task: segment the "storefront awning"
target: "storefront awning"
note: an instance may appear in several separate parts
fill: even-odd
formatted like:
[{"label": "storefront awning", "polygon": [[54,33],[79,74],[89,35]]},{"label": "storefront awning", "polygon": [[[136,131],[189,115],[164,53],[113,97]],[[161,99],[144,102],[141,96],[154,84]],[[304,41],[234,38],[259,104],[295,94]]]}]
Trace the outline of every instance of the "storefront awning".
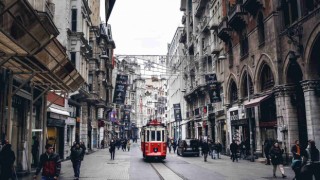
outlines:
[{"label": "storefront awning", "polygon": [[267,95],[257,98],[254,99],[249,101],[247,99],[244,103],[245,108],[248,108],[253,107],[258,105],[263,101],[269,98],[270,96],[271,95]]},{"label": "storefront awning", "polygon": [[0,17],[3,21],[0,21],[0,67],[3,67],[12,71],[15,78],[27,81],[32,81],[34,85],[49,90],[62,90],[68,92],[76,91],[84,82],[84,80],[69,60],[65,49],[56,38],[59,33],[52,21],[48,16],[47,13],[37,12],[34,10],[27,0],[17,0],[7,1],[9,0],[0,2],[4,9],[0,13]]},{"label": "storefront awning", "polygon": [[70,116],[70,113],[67,111],[61,110],[51,107],[49,107],[48,110],[48,112],[50,112],[62,115],[69,116]]}]

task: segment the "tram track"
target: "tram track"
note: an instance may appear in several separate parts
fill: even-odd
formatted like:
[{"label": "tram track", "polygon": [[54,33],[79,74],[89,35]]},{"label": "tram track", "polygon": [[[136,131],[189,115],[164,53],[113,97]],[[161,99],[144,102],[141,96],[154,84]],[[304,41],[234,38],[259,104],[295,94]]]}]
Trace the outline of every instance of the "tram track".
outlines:
[{"label": "tram track", "polygon": [[187,178],[180,174],[176,172],[171,168],[163,162],[158,162],[156,163],[150,163],[151,167],[154,169],[161,180],[188,180]]}]

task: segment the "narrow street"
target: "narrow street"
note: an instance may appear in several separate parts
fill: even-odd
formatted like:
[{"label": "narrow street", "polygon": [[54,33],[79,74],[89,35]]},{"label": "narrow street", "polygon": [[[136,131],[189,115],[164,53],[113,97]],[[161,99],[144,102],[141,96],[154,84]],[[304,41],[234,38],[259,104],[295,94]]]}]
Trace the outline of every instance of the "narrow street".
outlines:
[{"label": "narrow street", "polygon": [[[222,156],[223,159],[213,160],[209,157],[208,162],[203,162],[203,157],[180,157],[173,153],[169,154],[164,162],[145,162],[142,158],[141,152],[139,148],[139,143],[133,143],[130,152],[123,152],[121,149],[116,151],[115,160],[110,160],[108,149],[100,149],[93,153],[86,156],[81,167],[80,179],[110,180],[112,179],[127,180],[125,179],[136,180],[145,179],[152,180],[161,179],[172,180],[185,179],[192,180],[203,179],[226,180],[247,180],[282,179],[279,174],[279,169],[277,172],[278,178],[272,178],[272,166],[267,166],[262,163],[256,162],[250,162],[246,160],[239,160],[239,162],[232,162],[228,156]],[[62,164],[62,170],[60,179],[73,179],[73,171],[71,161],[64,161]],[[292,179],[294,175],[290,167],[286,166],[285,171],[288,179]],[[23,177],[22,180],[32,179],[32,175],[27,177]]]}]

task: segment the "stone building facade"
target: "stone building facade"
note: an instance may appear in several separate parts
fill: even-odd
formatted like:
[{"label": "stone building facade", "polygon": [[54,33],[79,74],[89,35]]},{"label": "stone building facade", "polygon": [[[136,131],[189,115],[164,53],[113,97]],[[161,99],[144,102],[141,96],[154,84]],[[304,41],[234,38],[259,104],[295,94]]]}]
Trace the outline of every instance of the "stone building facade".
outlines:
[{"label": "stone building facade", "polygon": [[[245,142],[252,145],[254,152],[258,155],[263,153],[263,144],[266,139],[270,139],[281,142],[288,156],[290,147],[297,138],[305,148],[308,139],[314,139],[318,143],[319,135],[316,129],[320,127],[317,122],[319,105],[319,63],[315,60],[319,55],[315,49],[319,47],[319,1],[302,1],[296,0],[292,1],[244,0],[240,1],[230,0],[215,1],[201,0],[198,1],[181,1],[181,8],[185,13],[187,36],[185,44],[187,45],[189,56],[197,60],[196,51],[190,51],[194,47],[199,47],[199,38],[196,46],[195,25],[201,23],[201,16],[212,14],[218,14],[210,32],[218,37],[218,48],[215,55],[211,55],[214,61],[214,68],[220,88],[220,103],[214,103],[216,138],[224,143],[227,151],[231,141]],[[198,48],[202,50],[202,55],[199,51],[200,57],[205,54],[205,46]],[[197,102],[196,98],[189,102]],[[207,36],[203,35],[205,43]],[[219,119],[221,115],[225,119]],[[215,44],[211,41],[209,45]],[[250,130],[253,135],[250,137]],[[198,10],[202,8],[202,13]]]}]

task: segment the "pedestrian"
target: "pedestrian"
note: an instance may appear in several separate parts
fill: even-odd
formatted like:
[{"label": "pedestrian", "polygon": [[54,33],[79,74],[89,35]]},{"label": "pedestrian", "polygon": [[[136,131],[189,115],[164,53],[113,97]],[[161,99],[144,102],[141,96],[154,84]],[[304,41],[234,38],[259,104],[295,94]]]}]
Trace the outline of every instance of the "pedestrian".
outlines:
[{"label": "pedestrian", "polygon": [[36,167],[38,163],[38,159],[39,145],[39,141],[37,137],[35,136],[32,137],[33,141],[32,148],[31,150],[33,159],[33,165]]},{"label": "pedestrian", "polygon": [[15,155],[11,148],[12,147],[6,139],[5,142],[3,144],[2,151],[1,149],[0,156],[1,173],[0,178],[2,180],[15,179],[13,169],[15,167],[13,167],[15,159]]},{"label": "pedestrian", "polygon": [[320,178],[320,158],[319,151],[316,146],[314,140],[309,140],[308,142],[308,146],[304,152],[303,155],[303,165],[301,169],[301,173],[300,175],[301,179],[306,180],[312,180],[314,175],[316,180],[319,180]]},{"label": "pedestrian", "polygon": [[216,159],[217,157],[216,158],[217,154],[217,147],[215,142],[212,142],[211,145],[211,157],[212,159]]},{"label": "pedestrian", "polygon": [[81,161],[83,160],[82,155],[83,153],[83,149],[81,148],[79,143],[78,143],[75,145],[76,146],[72,148],[70,158],[73,165],[74,174],[75,180],[78,180],[79,179],[80,173]]},{"label": "pedestrian", "polygon": [[101,142],[101,149],[104,149],[104,143],[105,145],[104,140],[105,139],[102,139]]},{"label": "pedestrian", "polygon": [[266,139],[264,143],[264,152],[266,160],[266,164],[264,165],[271,165],[270,158],[270,150],[272,146],[271,140],[270,139]]},{"label": "pedestrian", "polygon": [[127,143],[127,148],[129,152],[130,150],[130,145],[131,147],[130,138]]},{"label": "pedestrian", "polygon": [[282,175],[282,178],[286,178],[286,177],[283,166],[283,157],[282,157],[284,150],[280,148],[279,144],[277,143],[279,142],[275,142],[273,146],[270,151],[271,161],[271,162],[273,165],[273,177],[276,177],[276,170],[278,166],[279,168],[279,169]]},{"label": "pedestrian", "polygon": [[173,141],[173,146],[172,144],[173,147],[173,152],[174,150],[174,154],[177,148],[177,145],[176,141]]},{"label": "pedestrian", "polygon": [[216,147],[217,151],[217,158],[220,159],[221,159],[220,154],[222,150],[222,143],[221,145],[220,141],[217,141]]},{"label": "pedestrian", "polygon": [[81,162],[83,160],[86,152],[86,147],[83,141],[81,143],[80,141],[80,146],[83,150],[81,156]]},{"label": "pedestrian", "polygon": [[300,174],[302,162],[301,155],[301,148],[299,142],[299,140],[296,140],[294,145],[291,148],[291,152],[293,157],[292,160],[291,167],[292,169],[295,173],[295,179],[300,179]]},{"label": "pedestrian", "polygon": [[45,146],[46,152],[44,153],[40,156],[40,160],[34,176],[33,175],[33,179],[36,179],[42,168],[42,180],[49,180],[58,179],[61,169],[61,161],[60,156],[56,153],[55,153],[52,145],[50,144],[46,144]]},{"label": "pedestrian", "polygon": [[204,162],[207,162],[207,159],[208,153],[210,149],[209,150],[209,145],[207,141],[205,139],[202,143],[202,151],[204,158]]},{"label": "pedestrian", "polygon": [[116,142],[112,139],[109,145],[109,151],[111,156],[111,160],[114,160],[115,154]]},{"label": "pedestrian", "polygon": [[240,157],[239,158],[245,159],[246,157],[246,142],[244,141],[243,140],[240,144],[239,149],[240,147]]},{"label": "pedestrian", "polygon": [[238,153],[238,145],[235,141],[234,139],[230,145],[231,157],[231,158],[234,163],[235,159],[238,163],[237,151]]}]

